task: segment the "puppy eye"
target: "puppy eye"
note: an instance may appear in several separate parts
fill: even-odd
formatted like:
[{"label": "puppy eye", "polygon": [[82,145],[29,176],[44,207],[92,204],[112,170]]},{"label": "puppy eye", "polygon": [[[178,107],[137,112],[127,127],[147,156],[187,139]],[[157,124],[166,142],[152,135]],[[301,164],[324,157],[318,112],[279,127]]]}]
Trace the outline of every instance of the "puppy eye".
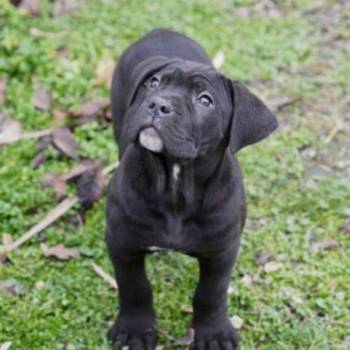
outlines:
[{"label": "puppy eye", "polygon": [[208,107],[213,104],[213,100],[212,100],[211,96],[210,96],[207,94],[204,94],[200,95],[198,99],[199,103],[205,107]]},{"label": "puppy eye", "polygon": [[160,80],[156,77],[152,77],[149,82],[150,89],[151,87],[152,89],[158,87],[160,83]]}]

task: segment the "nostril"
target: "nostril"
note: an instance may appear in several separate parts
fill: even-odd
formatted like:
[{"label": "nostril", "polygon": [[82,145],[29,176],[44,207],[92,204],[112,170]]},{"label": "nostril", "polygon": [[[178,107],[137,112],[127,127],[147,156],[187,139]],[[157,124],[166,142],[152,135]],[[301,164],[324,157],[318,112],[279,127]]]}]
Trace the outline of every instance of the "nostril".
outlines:
[{"label": "nostril", "polygon": [[169,114],[171,111],[170,107],[165,105],[164,105],[160,107],[160,111],[165,114]]},{"label": "nostril", "polygon": [[156,105],[154,102],[151,102],[148,106],[149,109],[154,109]]}]

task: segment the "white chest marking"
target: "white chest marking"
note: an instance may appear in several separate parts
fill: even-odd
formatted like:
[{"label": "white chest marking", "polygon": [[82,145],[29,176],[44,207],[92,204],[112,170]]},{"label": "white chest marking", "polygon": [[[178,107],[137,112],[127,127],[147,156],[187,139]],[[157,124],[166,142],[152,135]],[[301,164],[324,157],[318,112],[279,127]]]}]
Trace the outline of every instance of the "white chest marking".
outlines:
[{"label": "white chest marking", "polygon": [[147,250],[151,252],[163,251],[167,249],[165,248],[164,248],[156,246],[150,246],[146,247],[146,251]]},{"label": "white chest marking", "polygon": [[176,163],[173,165],[172,174],[174,182],[177,182],[178,181],[181,170],[181,168],[179,164]]}]

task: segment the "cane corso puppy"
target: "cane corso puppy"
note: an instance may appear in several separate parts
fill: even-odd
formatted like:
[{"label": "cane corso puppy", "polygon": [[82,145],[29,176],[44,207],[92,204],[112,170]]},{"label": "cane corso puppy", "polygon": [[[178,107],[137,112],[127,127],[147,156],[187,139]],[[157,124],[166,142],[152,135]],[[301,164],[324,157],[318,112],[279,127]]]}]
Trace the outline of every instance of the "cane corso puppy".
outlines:
[{"label": "cane corso puppy", "polygon": [[156,343],[155,313],[153,307],[151,286],[146,276],[144,260],[147,254],[158,249],[179,251],[197,258],[200,266],[200,278],[193,300],[193,327],[195,331],[194,349],[211,350],[237,349],[238,338],[227,315],[227,289],[229,285],[231,272],[237,253],[246,214],[245,197],[241,171],[235,155],[241,148],[264,139],[277,127],[276,119],[266,106],[239,81],[233,81],[218,72],[202,47],[190,38],[169,30],[157,29],[149,33],[131,46],[122,54],[113,77],[111,97],[114,131],[119,147],[120,164],[109,185],[108,193],[106,239],[119,289],[119,315],[107,336],[117,347],[125,346],[131,350],[155,349]]}]

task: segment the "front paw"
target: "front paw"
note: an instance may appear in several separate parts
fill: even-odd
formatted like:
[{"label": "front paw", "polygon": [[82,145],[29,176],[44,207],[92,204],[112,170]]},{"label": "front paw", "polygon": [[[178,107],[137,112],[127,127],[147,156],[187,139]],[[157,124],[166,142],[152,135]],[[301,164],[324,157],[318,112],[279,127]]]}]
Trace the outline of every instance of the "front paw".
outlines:
[{"label": "front paw", "polygon": [[238,349],[239,342],[240,338],[234,329],[229,319],[225,318],[223,321],[217,322],[213,322],[213,324],[199,324],[195,326],[195,337],[193,345],[192,350],[233,350]]},{"label": "front paw", "polygon": [[109,330],[107,336],[109,341],[113,342],[113,349],[121,349],[125,347],[130,350],[152,350],[156,349],[157,335],[156,331],[152,322],[143,322],[143,320],[133,320],[131,319],[127,320],[118,318],[113,325]]}]

